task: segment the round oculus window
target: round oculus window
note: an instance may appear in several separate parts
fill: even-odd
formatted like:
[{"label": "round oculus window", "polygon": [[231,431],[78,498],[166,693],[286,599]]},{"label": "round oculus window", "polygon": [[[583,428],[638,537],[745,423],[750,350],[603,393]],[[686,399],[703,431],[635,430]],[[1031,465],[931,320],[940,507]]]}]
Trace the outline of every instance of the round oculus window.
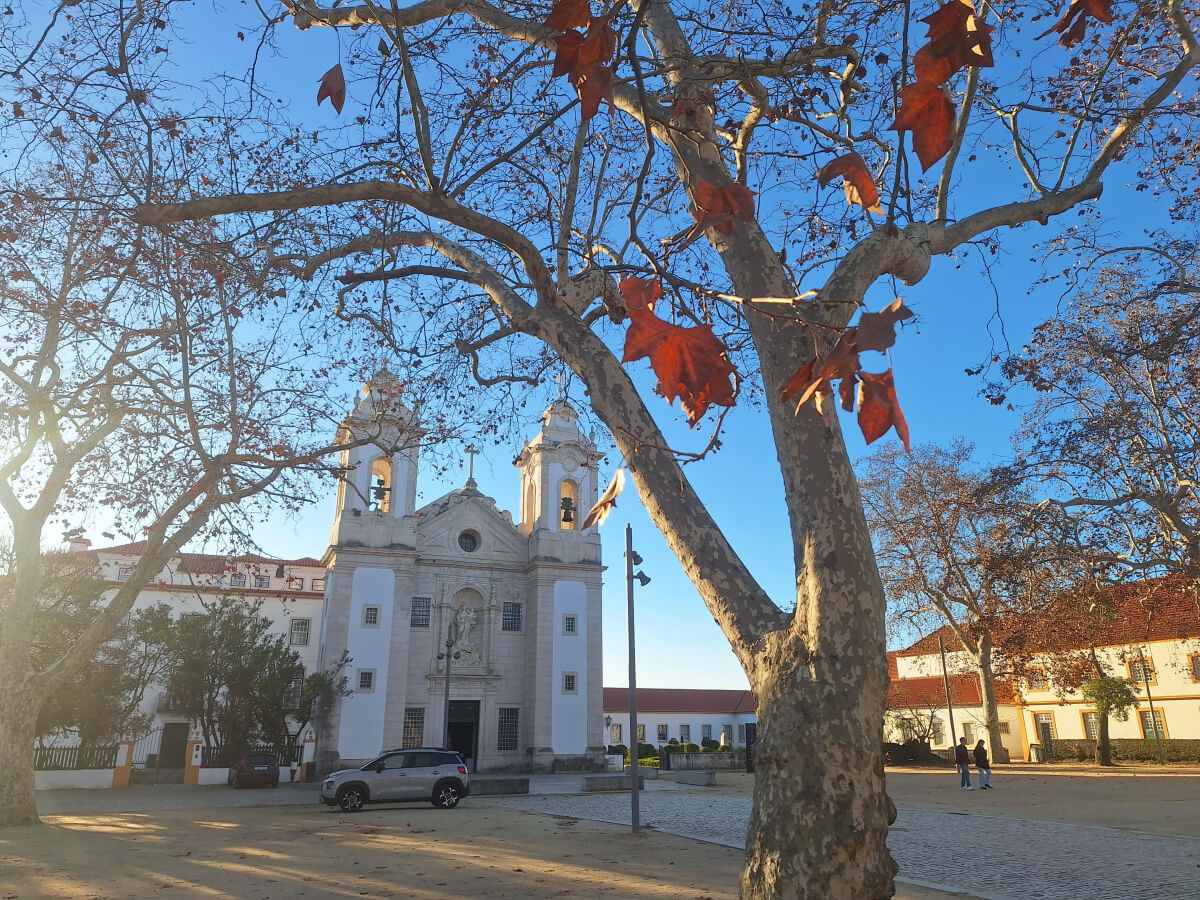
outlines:
[{"label": "round oculus window", "polygon": [[469,553],[475,551],[479,545],[479,538],[477,534],[471,531],[464,531],[458,537],[458,546],[464,551]]}]

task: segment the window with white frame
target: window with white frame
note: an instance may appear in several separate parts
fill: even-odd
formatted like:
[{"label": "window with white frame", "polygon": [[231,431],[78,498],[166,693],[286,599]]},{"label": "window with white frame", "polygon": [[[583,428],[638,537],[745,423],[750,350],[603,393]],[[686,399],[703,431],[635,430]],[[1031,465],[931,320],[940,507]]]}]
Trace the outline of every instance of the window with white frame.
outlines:
[{"label": "window with white frame", "polygon": [[122,581],[127,581],[131,576],[133,569],[132,567],[120,567],[118,570],[117,580]]},{"label": "window with white frame", "polygon": [[711,724],[703,724],[701,727],[701,736],[702,740],[712,740],[712,728]]},{"label": "window with white frame", "polygon": [[746,727],[744,723],[739,723],[737,726],[737,740],[739,744],[744,744],[746,740]]},{"label": "window with white frame", "polygon": [[690,733],[690,724],[680,724],[680,742],[686,744],[691,742]]},{"label": "window with white frame", "polygon": [[657,739],[660,744],[665,743],[668,739],[668,725],[661,723],[657,725]]},{"label": "window with white frame", "polygon": [[562,675],[562,692],[565,694],[576,694],[578,691],[578,677],[577,673],[571,672],[564,672]]},{"label": "window with white frame", "polygon": [[421,747],[424,742],[424,729],[425,709],[421,707],[406,707],[404,713],[402,740],[402,748],[408,748]]},{"label": "window with white frame", "polygon": [[637,727],[637,739],[638,743],[645,743],[645,725],[640,723]]},{"label": "window with white frame", "polygon": [[513,707],[500,707],[498,711],[497,752],[513,752],[518,749],[519,731],[519,708]]},{"label": "window with white frame", "polygon": [[380,607],[376,605],[363,606],[362,619],[362,625],[365,627],[378,627],[380,620]]},{"label": "window with white frame", "polygon": [[245,587],[247,583],[247,577],[245,573],[232,573],[230,579],[231,587]]},{"label": "window with white frame", "polygon": [[1135,682],[1135,686],[1141,686],[1147,683],[1151,685],[1156,685],[1156,674],[1152,662],[1144,658],[1126,660],[1129,679]]},{"label": "window with white frame", "polygon": [[292,590],[302,591],[304,588],[304,581],[303,577],[294,576],[287,578],[287,584],[289,589]]},{"label": "window with white frame", "polygon": [[291,646],[308,646],[311,626],[311,620],[307,618],[292,618],[290,627],[289,642]]},{"label": "window with white frame", "polygon": [[266,575],[254,575],[254,587],[257,589],[270,589],[270,576]]},{"label": "window with white frame", "polygon": [[1150,710],[1139,710],[1139,720],[1144,739],[1166,739],[1167,735],[1165,727],[1165,721],[1162,710],[1154,709],[1152,715]]},{"label": "window with white frame", "polygon": [[375,669],[360,669],[357,671],[356,684],[356,691],[360,693],[373,693],[375,689]]},{"label": "window with white frame", "polygon": [[617,744],[621,742],[622,740],[623,727],[621,723],[614,723],[610,725],[610,743]]},{"label": "window with white frame", "polygon": [[1085,735],[1088,740],[1094,741],[1098,740],[1099,734],[1099,717],[1097,711],[1086,711],[1082,713]]},{"label": "window with white frame", "polygon": [[324,591],[326,578],[313,578],[311,582],[311,591]]},{"label": "window with white frame", "polygon": [[522,628],[522,604],[518,602],[504,602],[502,607],[501,630],[505,632],[520,632]]},{"label": "window with white frame", "polygon": [[937,745],[944,743],[944,728],[941,720],[936,718],[931,721],[931,734],[932,742]]},{"label": "window with white frame", "polygon": [[578,634],[578,617],[575,615],[563,615],[563,625],[562,630],[564,635],[573,636]]},{"label": "window with white frame", "polygon": [[963,736],[966,738],[969,745],[973,745],[976,741],[975,730],[976,727],[974,723],[968,721],[963,723]]},{"label": "window with white frame", "polygon": [[410,623],[410,628],[430,628],[431,598],[425,597],[414,597],[412,600]]}]

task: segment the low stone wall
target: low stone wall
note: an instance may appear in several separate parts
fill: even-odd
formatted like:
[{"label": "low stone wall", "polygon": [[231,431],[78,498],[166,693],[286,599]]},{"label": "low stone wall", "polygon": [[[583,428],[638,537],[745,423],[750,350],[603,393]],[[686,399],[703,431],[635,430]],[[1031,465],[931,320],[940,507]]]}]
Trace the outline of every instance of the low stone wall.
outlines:
[{"label": "low stone wall", "polygon": [[208,767],[199,769],[197,784],[202,785],[226,784],[228,779],[228,767]]},{"label": "low stone wall", "polygon": [[113,784],[113,769],[57,770],[43,770],[35,771],[35,790],[74,788],[91,789],[111,788]]},{"label": "low stone wall", "polygon": [[670,770],[744,770],[746,763],[744,749],[725,752],[695,753],[676,753],[670,754]]}]

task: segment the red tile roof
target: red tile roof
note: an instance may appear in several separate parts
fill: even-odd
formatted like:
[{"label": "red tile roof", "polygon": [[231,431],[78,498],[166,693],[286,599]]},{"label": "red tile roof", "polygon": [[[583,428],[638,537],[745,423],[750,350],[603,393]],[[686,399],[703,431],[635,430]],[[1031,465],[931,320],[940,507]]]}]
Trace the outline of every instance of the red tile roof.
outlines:
[{"label": "red tile roof", "polygon": [[[193,574],[220,574],[226,571],[227,565],[231,563],[235,565],[296,566],[321,567],[320,561],[311,557],[305,557],[297,559],[276,559],[255,554],[245,554],[233,557],[224,555],[182,552],[175,555],[179,562],[178,571]],[[107,548],[95,548],[85,551],[77,551],[95,557],[97,553],[136,556],[146,551],[147,542],[141,541]]]},{"label": "red tile roof", "polygon": [[[724,714],[744,713],[755,714],[756,706],[752,692],[747,690],[693,689],[661,689],[637,688],[637,704],[639,713],[665,713],[678,712]],[[629,711],[629,689],[604,687],[603,692],[603,708],[605,712],[625,713]]]},{"label": "red tile roof", "polygon": [[[941,675],[915,678],[893,679],[888,685],[887,709],[931,709],[944,708],[946,704],[945,684]],[[982,701],[978,674],[970,673],[949,675],[951,700],[955,706],[982,706]],[[1013,692],[1011,683],[999,680],[996,685],[997,703],[1013,703]]]},{"label": "red tile roof", "polygon": [[[1113,615],[1105,621],[1098,616],[1096,625],[1091,628],[1089,636],[1096,646],[1115,646],[1132,643],[1183,639],[1200,637],[1200,594],[1192,588],[1192,582],[1182,577],[1172,576],[1125,583],[1107,588],[1103,603],[1112,607]],[[897,652],[897,656],[910,657],[937,653],[939,636],[948,652],[962,650],[962,645],[949,626],[945,625],[906,648]],[[1042,633],[1060,635],[1070,633],[1071,623],[1056,628],[1054,606],[1036,624],[1036,629]],[[999,626],[997,645],[1015,634],[1017,621],[1011,620]],[[1035,646],[1026,648],[1035,651],[1040,648]]]}]

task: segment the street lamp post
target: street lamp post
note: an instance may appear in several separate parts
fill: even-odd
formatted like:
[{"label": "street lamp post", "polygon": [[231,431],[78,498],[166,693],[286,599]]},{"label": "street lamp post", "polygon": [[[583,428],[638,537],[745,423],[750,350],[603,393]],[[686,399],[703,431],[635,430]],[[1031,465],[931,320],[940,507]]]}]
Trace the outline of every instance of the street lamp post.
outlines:
[{"label": "street lamp post", "polygon": [[626,560],[629,690],[631,762],[630,768],[631,786],[631,814],[632,832],[637,833],[640,829],[639,796],[639,745],[637,717],[635,640],[634,594],[633,583],[635,578],[643,588],[651,579],[641,571],[634,573],[633,567],[642,563],[642,557],[633,550],[631,525],[626,524]]},{"label": "street lamp post", "polygon": [[437,658],[445,661],[445,683],[443,734],[442,749],[449,749],[450,743],[449,735],[450,693],[451,660],[460,658],[460,652],[451,652],[456,644],[457,640],[457,630],[455,622],[451,620],[447,632],[447,637],[445,643],[445,651],[438,653]]}]

